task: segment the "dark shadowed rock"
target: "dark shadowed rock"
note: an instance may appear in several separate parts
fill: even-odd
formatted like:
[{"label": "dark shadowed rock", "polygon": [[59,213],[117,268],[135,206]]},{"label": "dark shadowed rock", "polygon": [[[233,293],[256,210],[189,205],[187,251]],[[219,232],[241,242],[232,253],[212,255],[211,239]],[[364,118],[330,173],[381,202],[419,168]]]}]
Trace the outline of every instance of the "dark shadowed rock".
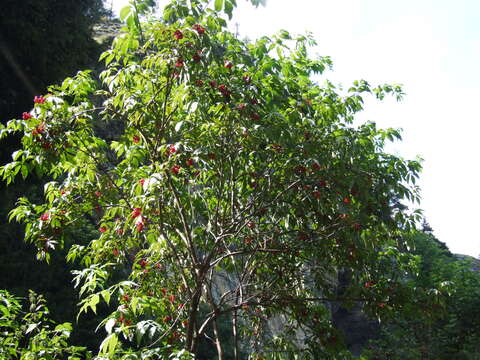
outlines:
[{"label": "dark shadowed rock", "polygon": [[335,327],[343,333],[346,346],[356,356],[360,355],[363,349],[366,345],[368,341],[379,336],[380,330],[380,326],[377,321],[369,319],[362,311],[362,303],[357,303],[352,309],[348,310],[340,306],[332,314],[332,320]]}]

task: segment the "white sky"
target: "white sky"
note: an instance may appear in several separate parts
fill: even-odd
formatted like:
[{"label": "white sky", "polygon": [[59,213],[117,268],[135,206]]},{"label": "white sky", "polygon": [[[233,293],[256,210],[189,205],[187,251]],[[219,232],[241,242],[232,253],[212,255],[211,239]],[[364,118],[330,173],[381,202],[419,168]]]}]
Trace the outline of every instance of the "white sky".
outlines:
[{"label": "white sky", "polygon": [[[315,50],[318,54],[331,56],[334,62],[333,71],[325,75],[331,80],[348,86],[354,79],[364,79],[373,84],[390,82],[403,84],[407,95],[401,103],[390,100],[379,104],[373,101],[366,104],[366,111],[359,115],[360,119],[374,120],[381,127],[403,128],[403,141],[390,147],[391,152],[412,159],[419,154],[424,160],[424,169],[421,176],[422,200],[421,207],[437,238],[447,244],[452,252],[478,256],[480,252],[480,237],[475,227],[480,218],[477,213],[480,202],[478,149],[480,141],[480,70],[480,0],[333,0],[268,0],[267,7],[255,9],[243,0],[238,0],[239,7],[235,12],[234,22],[238,23],[240,35],[254,39],[263,35],[270,35],[281,29],[294,33],[312,32],[319,45]],[[126,4],[129,0],[113,0],[115,12]],[[161,6],[167,0],[158,0]]]}]

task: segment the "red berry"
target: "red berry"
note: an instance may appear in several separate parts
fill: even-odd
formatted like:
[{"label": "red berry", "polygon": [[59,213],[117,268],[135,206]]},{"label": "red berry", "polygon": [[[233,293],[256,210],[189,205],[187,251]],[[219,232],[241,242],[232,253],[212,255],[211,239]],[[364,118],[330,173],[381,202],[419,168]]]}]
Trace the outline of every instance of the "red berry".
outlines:
[{"label": "red berry", "polygon": [[48,221],[50,218],[50,214],[51,213],[47,212],[43,214],[42,214],[40,218],[41,221]]},{"label": "red berry", "polygon": [[51,143],[47,141],[48,142],[45,142],[42,144],[42,148],[46,150],[50,149],[51,147]]},{"label": "red berry", "polygon": [[31,114],[27,112],[23,112],[22,117],[23,120],[27,120],[33,117],[33,115],[31,115]]},{"label": "red berry", "polygon": [[131,218],[135,218],[141,215],[142,211],[142,209],[140,208],[133,208],[133,210],[131,214]]},{"label": "red berry", "polygon": [[218,86],[219,91],[226,97],[229,97],[230,96],[232,92],[229,90],[228,89],[225,84],[222,84]]},{"label": "red berry", "polygon": [[139,136],[135,135],[134,134],[133,138],[132,138],[134,143],[139,143],[140,139]]},{"label": "red berry", "polygon": [[144,259],[142,259],[137,263],[139,264],[141,268],[145,268],[148,263],[149,262]]},{"label": "red berry", "polygon": [[180,171],[181,167],[180,165],[175,165],[171,168],[171,171],[174,175],[178,175]]},{"label": "red berry", "polygon": [[175,67],[180,68],[184,66],[183,60],[182,58],[178,58],[176,64],[175,62]]},{"label": "red berry", "polygon": [[205,28],[198,24],[196,24],[191,27],[201,35],[204,34],[205,30]]},{"label": "red berry", "polygon": [[35,96],[34,99],[34,103],[37,104],[44,104],[44,103],[46,99],[45,97],[41,96]]},{"label": "red berry", "polygon": [[194,54],[192,58],[194,62],[199,63],[201,60],[201,56],[198,54]]},{"label": "red berry", "polygon": [[295,173],[299,175],[304,174],[306,172],[306,168],[303,166],[297,166],[295,169]]},{"label": "red berry", "polygon": [[141,216],[137,219],[136,223],[136,227],[138,232],[141,232],[144,228],[144,220],[142,216]]},{"label": "red berry", "polygon": [[180,30],[176,30],[174,33],[174,36],[176,40],[179,40],[183,38],[183,34]]}]

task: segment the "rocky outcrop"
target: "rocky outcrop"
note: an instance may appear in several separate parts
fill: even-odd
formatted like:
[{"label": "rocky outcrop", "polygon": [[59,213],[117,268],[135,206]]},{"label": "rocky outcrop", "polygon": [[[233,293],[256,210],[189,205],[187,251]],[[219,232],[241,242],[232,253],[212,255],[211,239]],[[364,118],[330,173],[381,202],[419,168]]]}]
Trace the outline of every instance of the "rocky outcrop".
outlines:
[{"label": "rocky outcrop", "polygon": [[332,319],[334,326],[342,332],[347,347],[355,356],[359,356],[369,340],[373,339],[379,336],[380,330],[380,324],[376,321],[368,318],[363,312],[361,303],[357,303],[353,308],[348,310],[340,306],[332,311]]},{"label": "rocky outcrop", "polygon": [[122,25],[117,19],[112,19],[104,18],[100,23],[96,24],[93,28],[93,36],[94,40],[103,45],[107,44],[108,46],[113,40],[120,32]]},{"label": "rocky outcrop", "polygon": [[467,255],[458,254],[454,254],[454,256],[457,260],[462,261],[469,262],[471,265],[471,270],[476,272],[480,272],[480,259]]}]

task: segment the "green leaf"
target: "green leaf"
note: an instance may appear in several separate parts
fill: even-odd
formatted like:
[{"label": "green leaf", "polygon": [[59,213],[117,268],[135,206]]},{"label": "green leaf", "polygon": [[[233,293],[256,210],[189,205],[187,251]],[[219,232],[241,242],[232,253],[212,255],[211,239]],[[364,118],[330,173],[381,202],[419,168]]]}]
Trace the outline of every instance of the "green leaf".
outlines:
[{"label": "green leaf", "polygon": [[120,10],[120,20],[122,21],[126,21],[124,20],[128,18],[126,17],[130,17],[133,10],[133,8],[129,5],[128,5],[124,7]]},{"label": "green leaf", "polygon": [[[126,20],[126,23],[130,31],[132,31],[136,29],[137,28],[137,24],[134,17],[133,16],[129,16]],[[124,42],[124,52],[126,53],[129,48],[129,42]]]},{"label": "green leaf", "polygon": [[111,356],[113,356],[118,343],[118,337],[116,333],[111,333],[113,334],[108,335],[103,341],[100,346],[100,352],[103,354],[108,354]]},{"label": "green leaf", "polygon": [[267,0],[250,0],[250,1],[254,6],[258,7],[259,5],[264,6],[266,6]]},{"label": "green leaf", "polygon": [[282,29],[282,31],[281,29],[279,35],[281,39],[291,39],[291,36],[288,31]]},{"label": "green leaf", "polygon": [[21,170],[22,178],[25,179],[26,179],[28,175],[28,166],[24,164],[21,166]]},{"label": "green leaf", "polygon": [[181,128],[184,123],[184,121],[179,121],[175,126],[175,131],[178,132],[179,132]]},{"label": "green leaf", "polygon": [[224,0],[215,0],[214,7],[215,5],[215,10],[217,11],[221,11],[223,7]]},{"label": "green leaf", "polygon": [[230,1],[226,0],[225,1],[225,8],[224,10],[225,12],[228,16],[231,21],[233,14],[233,10],[234,6],[233,5]]},{"label": "green leaf", "polygon": [[109,304],[110,299],[111,295],[109,291],[108,290],[104,290],[101,292],[102,296],[107,304]]},{"label": "green leaf", "polygon": [[105,325],[105,329],[108,334],[111,334],[114,326],[116,322],[117,321],[113,318],[112,318],[108,320]]},{"label": "green leaf", "polygon": [[12,153],[12,159],[15,161],[17,161],[19,158],[24,152],[23,150],[18,150]]},{"label": "green leaf", "polygon": [[28,326],[26,331],[24,332],[27,334],[28,334],[38,327],[39,325],[39,323],[31,323],[33,324],[29,324],[29,326]]},{"label": "green leaf", "polygon": [[139,298],[137,297],[133,297],[130,304],[130,308],[132,311],[135,316],[137,313],[137,307],[139,302]]},{"label": "green leaf", "polygon": [[96,315],[96,307],[97,305],[100,301],[100,296],[97,294],[93,294],[95,295],[92,295],[89,302],[89,306]]}]

